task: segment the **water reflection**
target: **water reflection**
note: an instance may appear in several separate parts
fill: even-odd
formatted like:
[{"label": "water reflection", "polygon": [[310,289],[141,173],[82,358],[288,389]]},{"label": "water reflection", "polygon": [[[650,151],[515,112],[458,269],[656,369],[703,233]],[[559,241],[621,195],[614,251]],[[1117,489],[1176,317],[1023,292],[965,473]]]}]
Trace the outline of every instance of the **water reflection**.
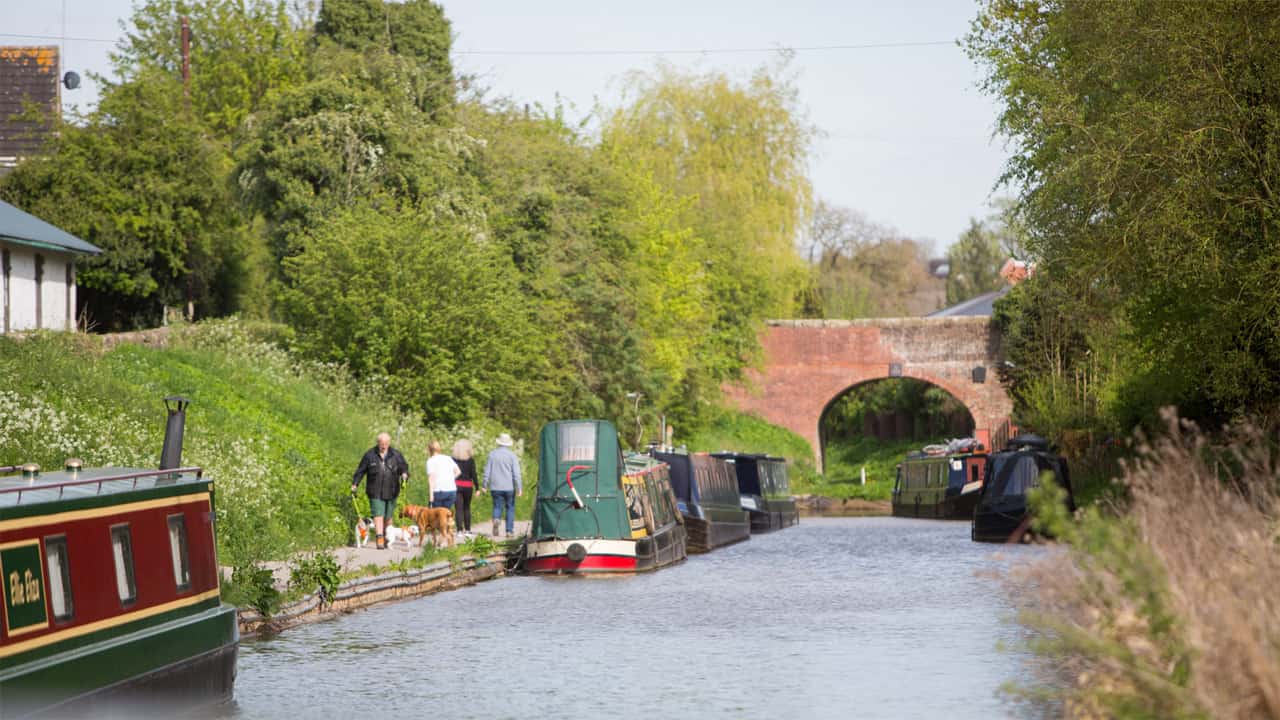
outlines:
[{"label": "water reflection", "polygon": [[1033,547],[993,548],[968,542],[968,524],[877,518],[804,520],[800,526],[733,546],[656,573],[627,578],[508,578],[291,630],[273,639],[242,644],[234,715],[245,718],[352,717],[540,718],[777,717],[991,718],[1011,715],[1014,710],[995,693],[1002,682],[1023,676],[1021,654],[997,651],[998,642],[1017,646],[1021,629],[1007,621],[1012,608],[1001,584],[977,574],[1043,551]]}]

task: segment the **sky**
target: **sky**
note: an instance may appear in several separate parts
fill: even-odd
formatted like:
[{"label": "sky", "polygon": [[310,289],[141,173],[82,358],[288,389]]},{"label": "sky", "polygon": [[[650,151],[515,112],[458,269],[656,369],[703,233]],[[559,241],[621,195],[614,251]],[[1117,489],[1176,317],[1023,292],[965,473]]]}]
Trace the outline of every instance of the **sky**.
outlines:
[{"label": "sky", "polygon": [[[652,69],[660,60],[691,71],[721,71],[745,80],[760,65],[776,62],[780,48],[797,48],[788,67],[794,74],[800,105],[821,134],[814,144],[810,168],[815,196],[859,212],[910,237],[930,241],[936,254],[944,251],[974,219],[989,215],[992,201],[1005,192],[994,188],[1006,156],[1002,142],[992,134],[999,106],[978,90],[979,71],[956,43],[979,8],[972,0],[825,1],[795,0],[784,3],[749,0],[650,0],[642,4],[577,0],[443,0],[444,9],[454,28],[454,67],[477,78],[491,95],[548,107],[563,104],[572,120],[587,119],[595,105],[617,103],[627,73]],[[96,102],[97,88],[85,71],[109,73],[108,55],[134,0],[0,0],[0,44],[62,44],[64,70],[77,70],[85,81],[79,90],[63,92],[64,104],[86,108]],[[51,36],[53,41],[15,35]]]}]

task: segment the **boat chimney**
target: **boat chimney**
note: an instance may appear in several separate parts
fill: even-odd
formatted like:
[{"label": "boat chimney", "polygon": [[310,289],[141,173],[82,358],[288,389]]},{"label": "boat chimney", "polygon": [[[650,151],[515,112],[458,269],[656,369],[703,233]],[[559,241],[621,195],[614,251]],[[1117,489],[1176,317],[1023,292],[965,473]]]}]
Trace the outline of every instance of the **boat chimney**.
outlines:
[{"label": "boat chimney", "polygon": [[181,466],[185,420],[185,411],[190,402],[187,398],[179,396],[170,396],[163,398],[168,415],[159,469],[163,470],[174,469]]},{"label": "boat chimney", "polygon": [[40,465],[33,463],[28,463],[21,466],[22,473],[22,477],[29,482],[32,482],[39,477],[40,471]]},{"label": "boat chimney", "polygon": [[83,466],[82,460],[75,458],[69,458],[64,461],[64,468],[73,480],[78,478],[79,473]]}]

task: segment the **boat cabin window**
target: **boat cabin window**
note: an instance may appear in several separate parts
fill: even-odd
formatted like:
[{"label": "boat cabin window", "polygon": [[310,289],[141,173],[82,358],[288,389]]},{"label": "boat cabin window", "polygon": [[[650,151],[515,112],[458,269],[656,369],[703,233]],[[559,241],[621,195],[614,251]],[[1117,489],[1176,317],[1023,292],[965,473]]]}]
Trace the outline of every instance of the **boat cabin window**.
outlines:
[{"label": "boat cabin window", "polygon": [[73,609],[69,565],[67,555],[67,545],[65,536],[53,536],[45,538],[45,552],[48,582],[48,592],[55,621],[66,621],[73,617]]},{"label": "boat cabin window", "polygon": [[564,462],[587,461],[594,462],[596,458],[596,427],[594,423],[567,423],[559,426],[560,461]]},{"label": "boat cabin window", "polygon": [[630,525],[633,534],[645,530],[645,517],[640,484],[628,482],[623,484],[626,499]]},{"label": "boat cabin window", "polygon": [[136,589],[130,527],[127,523],[111,527],[112,546],[115,565],[118,596],[123,606],[133,603],[136,599]]},{"label": "boat cabin window", "polygon": [[175,585],[179,592],[189,590],[191,586],[190,576],[188,542],[185,524],[185,517],[179,513],[168,517],[169,538]]}]

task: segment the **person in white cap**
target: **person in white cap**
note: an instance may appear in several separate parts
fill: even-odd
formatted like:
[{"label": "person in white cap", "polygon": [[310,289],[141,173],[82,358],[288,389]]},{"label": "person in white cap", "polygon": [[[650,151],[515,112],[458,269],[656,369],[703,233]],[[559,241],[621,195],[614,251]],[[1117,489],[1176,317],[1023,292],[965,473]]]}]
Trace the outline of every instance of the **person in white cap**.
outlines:
[{"label": "person in white cap", "polygon": [[508,536],[514,533],[515,510],[514,506],[515,498],[522,495],[522,483],[520,463],[518,458],[511,448],[514,442],[510,435],[504,432],[496,439],[497,448],[489,453],[485,466],[482,492],[488,490],[493,495],[493,509],[492,532],[495,537],[499,536],[500,521],[505,510],[505,529]]}]

